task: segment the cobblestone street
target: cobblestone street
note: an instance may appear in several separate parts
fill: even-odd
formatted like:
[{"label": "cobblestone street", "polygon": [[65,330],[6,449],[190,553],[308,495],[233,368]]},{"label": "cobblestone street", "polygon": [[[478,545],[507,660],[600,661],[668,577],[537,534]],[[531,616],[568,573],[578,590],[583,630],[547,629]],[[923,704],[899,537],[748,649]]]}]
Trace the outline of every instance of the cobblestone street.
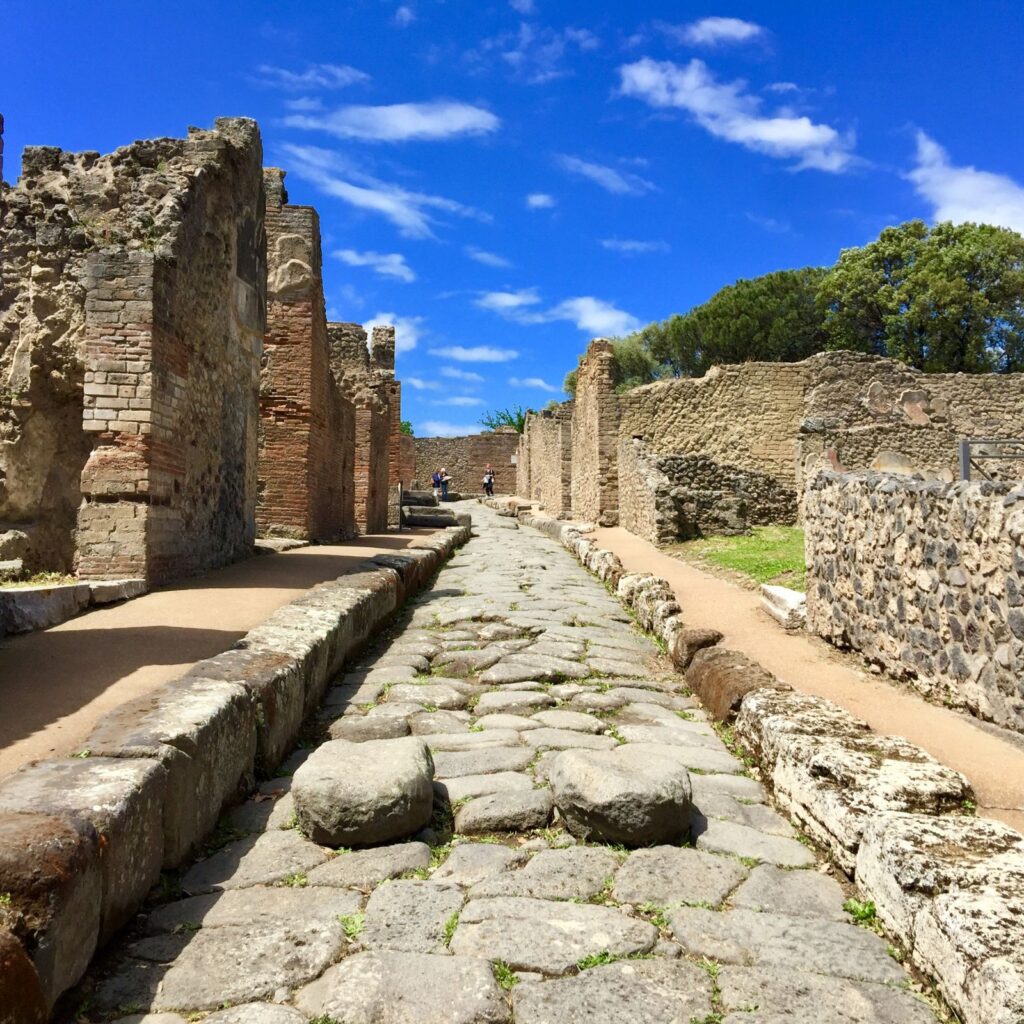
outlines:
[{"label": "cobblestone street", "polygon": [[557,542],[483,506],[470,504],[475,536],[403,612],[380,644],[351,666],[328,693],[310,744],[286,761],[287,775],[261,782],[257,797],[231,810],[217,833],[224,844],[187,869],[88,977],[81,1020],[182,1024],[207,1011],[209,1024],[297,1024],[309,1020],[347,1024],[573,1024],[924,1024],[937,1019],[885,941],[842,910],[846,894],[710,724],[656,645],[636,630],[622,605]]}]

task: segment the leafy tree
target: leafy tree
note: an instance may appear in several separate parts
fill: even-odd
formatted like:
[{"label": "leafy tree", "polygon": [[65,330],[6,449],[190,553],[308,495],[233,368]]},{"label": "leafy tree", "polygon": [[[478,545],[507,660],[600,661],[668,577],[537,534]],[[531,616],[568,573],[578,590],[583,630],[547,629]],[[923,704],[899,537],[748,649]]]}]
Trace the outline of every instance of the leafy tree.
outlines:
[{"label": "leafy tree", "polygon": [[400,423],[400,433],[410,436],[414,436],[414,430],[411,421],[403,420]]},{"label": "leafy tree", "polygon": [[663,369],[651,352],[636,333],[622,338],[613,339],[616,390],[621,392],[653,381],[664,375]]},{"label": "leafy tree", "polygon": [[495,430],[500,427],[509,426],[514,427],[518,433],[522,433],[525,426],[526,411],[519,404],[515,404],[512,408],[490,411],[481,418],[480,423],[489,430]]},{"label": "leafy tree", "polygon": [[563,391],[575,399],[577,385],[578,369],[573,369],[567,373],[563,381]]},{"label": "leafy tree", "polygon": [[751,279],[743,279],[721,289],[705,303],[682,315],[675,315],[660,323],[652,323],[633,336],[671,376],[703,376],[712,365],[753,361],[797,361],[825,348],[821,311],[816,303],[817,288],[827,272],[823,267],[779,271]]},{"label": "leafy tree", "polygon": [[819,301],[825,317],[824,327],[829,347],[884,354],[929,372],[1009,372],[1024,369],[1024,237],[1011,230],[990,225],[941,223],[930,228],[920,220],[885,229],[876,241],[862,248],[845,250],[819,288]]}]

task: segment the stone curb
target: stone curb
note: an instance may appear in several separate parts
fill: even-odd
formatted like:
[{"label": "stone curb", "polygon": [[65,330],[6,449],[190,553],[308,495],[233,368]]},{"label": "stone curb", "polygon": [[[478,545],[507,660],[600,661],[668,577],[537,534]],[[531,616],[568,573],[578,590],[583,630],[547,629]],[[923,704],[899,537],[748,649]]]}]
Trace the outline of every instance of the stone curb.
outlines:
[{"label": "stone curb", "polygon": [[91,606],[100,606],[139,596],[147,591],[146,583],[141,578],[103,581],[85,581],[67,584],[45,585],[0,589],[0,638],[8,634],[26,633],[46,629],[59,624],[81,613]]},{"label": "stone curb", "polygon": [[[796,692],[743,654],[714,646],[722,636],[683,628],[678,606],[667,612],[664,579],[626,575],[617,557],[582,536],[581,526],[520,510],[517,518],[560,542],[603,579],[616,579],[618,597],[633,607],[643,627],[666,640],[672,653],[683,648],[690,660],[685,679],[715,718],[726,723],[735,716],[735,736],[753,755],[779,807],[824,848],[855,883],[862,899],[874,903],[878,920],[907,953],[912,964],[931,979],[965,1024],[1020,1024],[1024,1019],[1024,836],[1006,826],[964,813],[975,795],[967,779],[901,738],[876,734],[865,723],[828,700]],[[695,632],[707,633],[695,650]]]},{"label": "stone curb", "polygon": [[47,1011],[84,973],[94,952],[134,915],[163,870],[177,867],[199,846],[225,808],[251,789],[257,772],[268,776],[291,750],[303,721],[318,707],[331,678],[408,597],[423,587],[455,549],[469,540],[470,527],[460,526],[420,538],[402,552],[374,557],[334,580],[319,584],[254,627],[232,650],[193,665],[183,677],[123,706],[99,723],[86,741],[85,756],[32,763],[0,783],[0,892],[11,896],[0,908],[0,977],[12,966],[21,974],[28,1022],[42,998]]}]

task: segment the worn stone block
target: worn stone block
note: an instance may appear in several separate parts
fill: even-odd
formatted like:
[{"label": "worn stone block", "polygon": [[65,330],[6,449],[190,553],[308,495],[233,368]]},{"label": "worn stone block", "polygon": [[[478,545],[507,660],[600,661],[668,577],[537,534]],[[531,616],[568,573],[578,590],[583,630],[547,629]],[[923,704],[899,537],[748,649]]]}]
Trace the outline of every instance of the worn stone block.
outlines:
[{"label": "worn stone block", "polygon": [[745,696],[754,691],[762,689],[785,690],[791,689],[742,653],[722,648],[713,647],[695,653],[686,672],[686,684],[698,697],[703,705],[716,720],[725,722],[729,721],[736,715]]}]

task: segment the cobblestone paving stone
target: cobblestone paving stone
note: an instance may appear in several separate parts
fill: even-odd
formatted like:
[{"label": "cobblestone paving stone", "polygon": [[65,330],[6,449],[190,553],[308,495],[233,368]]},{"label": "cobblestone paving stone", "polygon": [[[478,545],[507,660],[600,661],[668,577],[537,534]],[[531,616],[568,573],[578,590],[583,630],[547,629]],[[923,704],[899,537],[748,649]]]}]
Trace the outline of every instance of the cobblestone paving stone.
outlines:
[{"label": "cobblestone paving stone", "polygon": [[[154,907],[93,971],[80,1021],[148,1021],[179,1024],[204,1018],[212,1024],[300,1024],[304,1019],[342,1024],[624,1024],[925,1024],[937,1019],[878,935],[852,923],[842,909],[844,894],[710,725],[654,643],[635,630],[619,602],[554,541],[472,504],[475,535],[371,651],[338,680],[317,717],[315,741],[342,753],[365,741],[380,752],[381,790],[388,788],[388,744],[427,743],[434,767],[434,811],[430,825],[411,836],[352,851],[317,845],[300,832],[293,809],[320,758],[292,757],[283,773],[225,819],[227,844],[181,873],[179,894]],[[589,773],[622,744],[633,745],[645,769],[638,784],[642,799],[683,815],[683,840],[637,849],[571,835],[547,779],[553,767],[584,763]],[[602,778],[585,779],[586,799],[601,803]],[[689,769],[689,786],[679,787],[680,767]]]}]

